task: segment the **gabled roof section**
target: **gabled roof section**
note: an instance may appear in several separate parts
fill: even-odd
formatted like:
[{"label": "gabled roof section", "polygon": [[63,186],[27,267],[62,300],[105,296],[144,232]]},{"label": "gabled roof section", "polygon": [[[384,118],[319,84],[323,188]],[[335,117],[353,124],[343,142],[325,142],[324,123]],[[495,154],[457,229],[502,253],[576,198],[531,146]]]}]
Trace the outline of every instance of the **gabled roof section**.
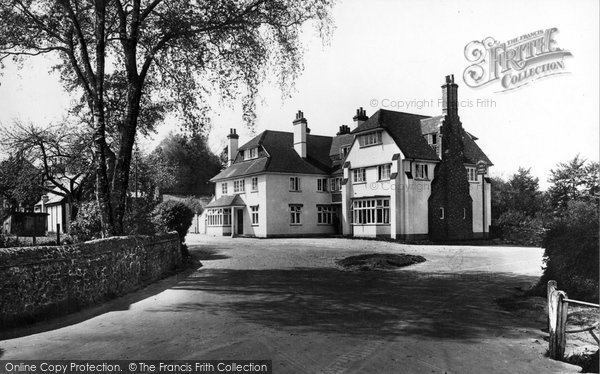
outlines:
[{"label": "gabled roof section", "polygon": [[331,162],[329,155],[332,137],[307,134],[307,157],[303,160],[293,148],[293,133],[287,132],[266,130],[243,145],[239,149],[244,150],[261,146],[266,152],[263,157],[244,161],[238,156],[233,164],[211,179],[211,181],[240,177],[246,175],[264,172],[275,172],[305,174],[329,174],[331,167]]},{"label": "gabled roof section", "polygon": [[385,129],[394,140],[406,158],[414,159],[433,160],[438,161],[439,159],[436,153],[428,144],[423,135],[421,127],[421,120],[430,118],[431,117],[414,114],[381,109],[376,112],[366,121],[357,127],[352,133],[356,134],[379,128]]},{"label": "gabled roof section", "polygon": [[473,164],[477,164],[478,161],[484,161],[488,166],[493,164],[487,156],[476,143],[474,139],[477,139],[467,132],[465,130],[463,135],[464,151],[464,157],[466,162]]},{"label": "gabled roof section", "polygon": [[[463,138],[462,136],[464,147],[464,162],[472,164],[476,164],[477,162],[482,160],[489,165],[494,165],[475,142],[478,138],[463,129]],[[423,134],[435,133],[439,132],[445,116],[441,115],[421,120],[421,128]]]},{"label": "gabled roof section", "polygon": [[334,137],[333,137],[329,153],[329,156],[336,156],[340,154],[340,150],[342,147],[351,146],[353,142],[354,138],[354,135],[350,133],[346,134],[338,135]]}]

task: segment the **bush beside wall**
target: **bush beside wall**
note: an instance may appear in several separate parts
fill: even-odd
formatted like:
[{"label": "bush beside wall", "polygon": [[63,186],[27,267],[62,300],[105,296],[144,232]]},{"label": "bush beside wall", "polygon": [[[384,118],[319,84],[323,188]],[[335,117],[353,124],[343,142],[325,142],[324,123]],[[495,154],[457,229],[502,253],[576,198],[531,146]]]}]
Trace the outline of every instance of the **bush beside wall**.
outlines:
[{"label": "bush beside wall", "polygon": [[78,244],[55,247],[32,247],[0,249],[0,327],[9,326],[15,323],[35,320],[70,311],[130,292],[172,273],[181,263],[180,242],[177,233],[169,233],[153,237],[141,236],[108,238]]}]

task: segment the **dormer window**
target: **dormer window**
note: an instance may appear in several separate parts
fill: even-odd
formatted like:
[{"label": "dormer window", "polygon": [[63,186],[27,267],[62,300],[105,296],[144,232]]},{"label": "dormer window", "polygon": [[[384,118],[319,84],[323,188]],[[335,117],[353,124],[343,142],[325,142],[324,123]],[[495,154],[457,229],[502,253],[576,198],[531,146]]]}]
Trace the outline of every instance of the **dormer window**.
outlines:
[{"label": "dormer window", "polygon": [[365,147],[375,145],[382,144],[382,131],[375,131],[377,132],[372,132],[367,134],[361,135],[358,138],[360,147]]},{"label": "dormer window", "polygon": [[253,159],[258,157],[258,149],[257,147],[255,148],[251,148],[244,152],[244,159],[246,160]]},{"label": "dormer window", "polygon": [[441,154],[441,137],[436,133],[426,134],[426,138],[428,142],[428,143],[436,153],[439,157]]},{"label": "dormer window", "polygon": [[348,155],[350,148],[349,146],[345,146],[340,148],[340,155],[341,159],[343,159]]}]

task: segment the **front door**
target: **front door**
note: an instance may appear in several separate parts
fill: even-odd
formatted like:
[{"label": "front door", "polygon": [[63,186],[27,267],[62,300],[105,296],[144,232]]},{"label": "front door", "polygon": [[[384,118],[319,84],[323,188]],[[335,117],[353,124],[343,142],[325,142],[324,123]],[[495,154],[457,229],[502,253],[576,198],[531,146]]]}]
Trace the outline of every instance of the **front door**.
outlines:
[{"label": "front door", "polygon": [[243,228],[244,224],[243,219],[243,209],[236,209],[237,221],[237,235],[243,235]]}]

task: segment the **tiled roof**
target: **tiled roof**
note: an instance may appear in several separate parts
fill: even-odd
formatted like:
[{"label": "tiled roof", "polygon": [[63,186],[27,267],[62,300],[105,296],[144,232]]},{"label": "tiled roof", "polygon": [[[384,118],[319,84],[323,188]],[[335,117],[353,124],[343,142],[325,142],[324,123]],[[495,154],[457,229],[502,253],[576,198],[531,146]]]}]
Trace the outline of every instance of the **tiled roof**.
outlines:
[{"label": "tiled roof", "polygon": [[230,178],[262,172],[277,172],[311,174],[328,174],[332,168],[329,152],[332,141],[332,137],[307,134],[307,156],[304,160],[297,154],[293,147],[293,133],[277,131],[266,130],[249,141],[238,149],[242,150],[262,146],[271,157],[260,157],[253,160],[241,161],[240,157],[236,158],[236,162],[211,179],[213,181]]},{"label": "tiled roof", "polygon": [[341,147],[350,146],[353,142],[354,138],[353,134],[347,133],[349,134],[345,134],[339,135],[333,138],[329,153],[329,156],[335,156],[339,155]]},{"label": "tiled roof", "polygon": [[438,156],[430,146],[422,135],[421,124],[422,119],[431,118],[426,116],[380,109],[367,120],[356,128],[352,133],[355,134],[378,128],[384,128],[394,140],[406,158],[429,160],[439,160]]},{"label": "tiled roof", "polygon": [[[466,163],[476,164],[478,161],[483,160],[489,165],[494,165],[476,143],[477,138],[470,133],[463,130],[464,158]],[[421,130],[423,134],[434,133],[439,133],[439,128],[442,124],[444,119],[443,115],[421,120]]]},{"label": "tiled roof", "polygon": [[234,195],[226,195],[222,196],[206,205],[206,208],[227,207],[232,206],[244,206],[246,205],[241,198],[240,198],[238,194]]},{"label": "tiled roof", "polygon": [[[341,166],[342,161],[339,157],[340,147],[351,145],[356,134],[378,128],[384,128],[394,140],[406,158],[439,161],[437,154],[427,142],[423,134],[438,132],[443,116],[432,117],[380,109],[351,133],[332,137],[307,134],[307,156],[304,160],[295,151],[293,145],[293,133],[287,132],[266,130],[261,133],[240,147],[239,151],[259,147],[258,158],[244,161],[239,153],[234,163],[210,180],[215,181],[264,172],[273,172],[307,174],[329,174],[338,170]],[[482,160],[491,165],[492,163],[476,144],[473,136],[465,131],[463,135],[465,162],[472,163]]]},{"label": "tiled roof", "polygon": [[238,176],[253,174],[265,171],[266,167],[269,161],[269,157],[262,157],[256,159],[245,161],[237,162],[228,167],[211,179],[211,181],[235,177]]}]

